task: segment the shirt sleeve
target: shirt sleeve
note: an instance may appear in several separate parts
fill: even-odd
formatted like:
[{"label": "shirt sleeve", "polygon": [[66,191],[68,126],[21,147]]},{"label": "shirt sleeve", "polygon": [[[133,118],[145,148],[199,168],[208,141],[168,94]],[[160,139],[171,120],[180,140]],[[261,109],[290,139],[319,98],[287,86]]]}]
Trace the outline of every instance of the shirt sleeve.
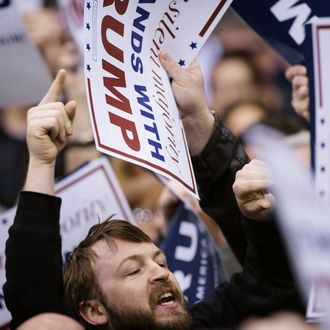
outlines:
[{"label": "shirt sleeve", "polygon": [[21,192],[14,222],[9,231],[9,237],[6,243],[6,282],[3,288],[6,305],[12,316],[11,329],[15,329],[23,322],[31,317],[44,312],[52,312],[70,315],[64,292],[63,279],[59,218],[61,202],[60,198],[44,194],[32,192]]},{"label": "shirt sleeve", "polygon": [[217,115],[215,115],[215,126],[212,134],[207,144],[199,156],[192,157],[193,164],[199,191],[201,198],[201,207],[207,214],[217,222],[224,234],[227,241],[239,262],[243,265],[246,254],[246,240],[242,224],[242,217],[233,192],[232,187],[235,180],[236,172],[249,162],[249,158],[245,152],[243,147],[236,137],[225,127]]}]

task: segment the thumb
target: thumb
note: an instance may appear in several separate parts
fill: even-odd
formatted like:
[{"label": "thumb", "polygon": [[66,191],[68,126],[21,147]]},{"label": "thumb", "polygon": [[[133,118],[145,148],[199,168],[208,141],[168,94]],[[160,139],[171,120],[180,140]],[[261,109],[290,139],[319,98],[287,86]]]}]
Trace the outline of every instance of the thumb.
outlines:
[{"label": "thumb", "polygon": [[44,97],[38,105],[42,105],[48,103],[56,102],[58,101],[64,87],[64,84],[66,75],[66,71],[64,69],[60,69],[55,78]]},{"label": "thumb", "polygon": [[160,62],[165,70],[174,80],[178,80],[179,78],[183,79],[182,78],[185,73],[185,70],[166,52],[165,51],[161,51],[159,54],[159,58]]}]

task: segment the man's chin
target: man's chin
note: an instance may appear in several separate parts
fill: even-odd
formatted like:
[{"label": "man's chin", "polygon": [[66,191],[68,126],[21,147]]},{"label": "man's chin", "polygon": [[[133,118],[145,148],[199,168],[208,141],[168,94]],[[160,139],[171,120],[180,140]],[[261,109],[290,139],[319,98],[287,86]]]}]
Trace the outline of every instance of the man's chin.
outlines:
[{"label": "man's chin", "polygon": [[156,309],[155,314],[155,320],[157,325],[157,329],[161,330],[165,330],[169,329],[173,330],[180,329],[189,329],[191,324],[191,317],[187,310],[186,310],[180,306],[176,309]]}]

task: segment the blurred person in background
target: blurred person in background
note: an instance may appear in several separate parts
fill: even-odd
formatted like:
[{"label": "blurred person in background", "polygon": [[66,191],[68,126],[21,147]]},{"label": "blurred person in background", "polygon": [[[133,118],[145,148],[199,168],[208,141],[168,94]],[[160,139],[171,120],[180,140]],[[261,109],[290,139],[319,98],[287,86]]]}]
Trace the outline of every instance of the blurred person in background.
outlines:
[{"label": "blurred person in background", "polygon": [[253,101],[261,103],[267,108],[272,109],[278,108],[280,105],[280,96],[279,92],[271,82],[265,78],[256,66],[253,59],[253,53],[246,51],[240,51],[238,52],[227,52],[219,61],[215,67],[212,74],[212,81],[213,95],[212,108],[221,115],[223,114],[226,108],[235,103],[245,101]]},{"label": "blurred person in background", "polygon": [[[66,149],[59,156],[55,174],[57,178],[73,170],[83,163],[99,156],[98,152],[96,151],[89,116],[83,74],[81,70],[81,56],[77,46],[65,28],[57,7],[55,1],[25,1],[21,0],[17,2],[27,28],[27,32],[33,44],[38,48],[52,75],[61,67],[66,69],[67,77],[62,99],[75,99],[77,103],[77,111],[75,125],[75,133]],[[0,166],[0,210],[4,210],[16,204],[18,193],[23,186],[28,160],[28,155],[25,138],[26,132],[26,112],[32,105],[13,106],[0,110],[0,153],[1,157]]]},{"label": "blurred person in background", "polygon": [[241,101],[232,104],[225,108],[222,116],[222,119],[227,127],[239,138],[251,125],[260,122],[272,114],[264,105],[258,102],[250,101]]},{"label": "blurred person in background", "polygon": [[[0,111],[0,153],[1,157],[0,166],[0,210],[4,210],[13,206],[16,204],[18,193],[23,186],[28,160],[28,155],[25,138],[26,132],[26,113],[31,105],[21,106],[13,105]],[[45,59],[48,65],[52,63],[46,59],[50,59],[54,62],[57,58],[58,52],[53,49],[60,49],[62,31],[54,1],[27,1],[19,0],[17,3],[26,25],[28,35],[41,52]],[[56,176],[62,175],[64,171],[63,155],[59,155],[59,162],[56,166]]]}]

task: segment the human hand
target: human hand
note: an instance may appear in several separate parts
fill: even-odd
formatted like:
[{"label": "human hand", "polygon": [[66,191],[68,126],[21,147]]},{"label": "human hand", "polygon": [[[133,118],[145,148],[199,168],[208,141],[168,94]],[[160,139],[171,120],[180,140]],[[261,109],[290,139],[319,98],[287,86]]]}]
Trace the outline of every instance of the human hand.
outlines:
[{"label": "human hand", "polygon": [[72,122],[75,114],[76,104],[74,100],[64,104],[58,101],[64,86],[65,78],[65,70],[60,70],[46,94],[38,106],[29,109],[27,116],[27,142],[30,158],[30,164],[39,165],[53,165],[58,154],[65,146],[68,140],[68,138],[72,133]]},{"label": "human hand", "polygon": [[292,105],[297,114],[301,115],[303,117],[309,122],[309,94],[308,83],[307,70],[305,66],[301,65],[294,65],[289,67],[286,71],[286,77],[290,82],[292,86]]},{"label": "human hand", "polygon": [[272,194],[265,192],[272,184],[268,177],[266,163],[262,161],[254,159],[237,172],[233,188],[238,205],[243,215],[250,219],[261,220],[265,218],[272,207],[274,202],[274,198]]},{"label": "human hand", "polygon": [[212,132],[214,124],[214,118],[207,104],[204,88],[203,76],[197,61],[193,61],[191,65],[185,68],[183,68],[171,58],[169,54],[164,51],[160,51],[159,58],[162,65],[172,79],[172,88],[174,96],[182,118],[190,151],[193,156],[200,153],[206,144]]}]

